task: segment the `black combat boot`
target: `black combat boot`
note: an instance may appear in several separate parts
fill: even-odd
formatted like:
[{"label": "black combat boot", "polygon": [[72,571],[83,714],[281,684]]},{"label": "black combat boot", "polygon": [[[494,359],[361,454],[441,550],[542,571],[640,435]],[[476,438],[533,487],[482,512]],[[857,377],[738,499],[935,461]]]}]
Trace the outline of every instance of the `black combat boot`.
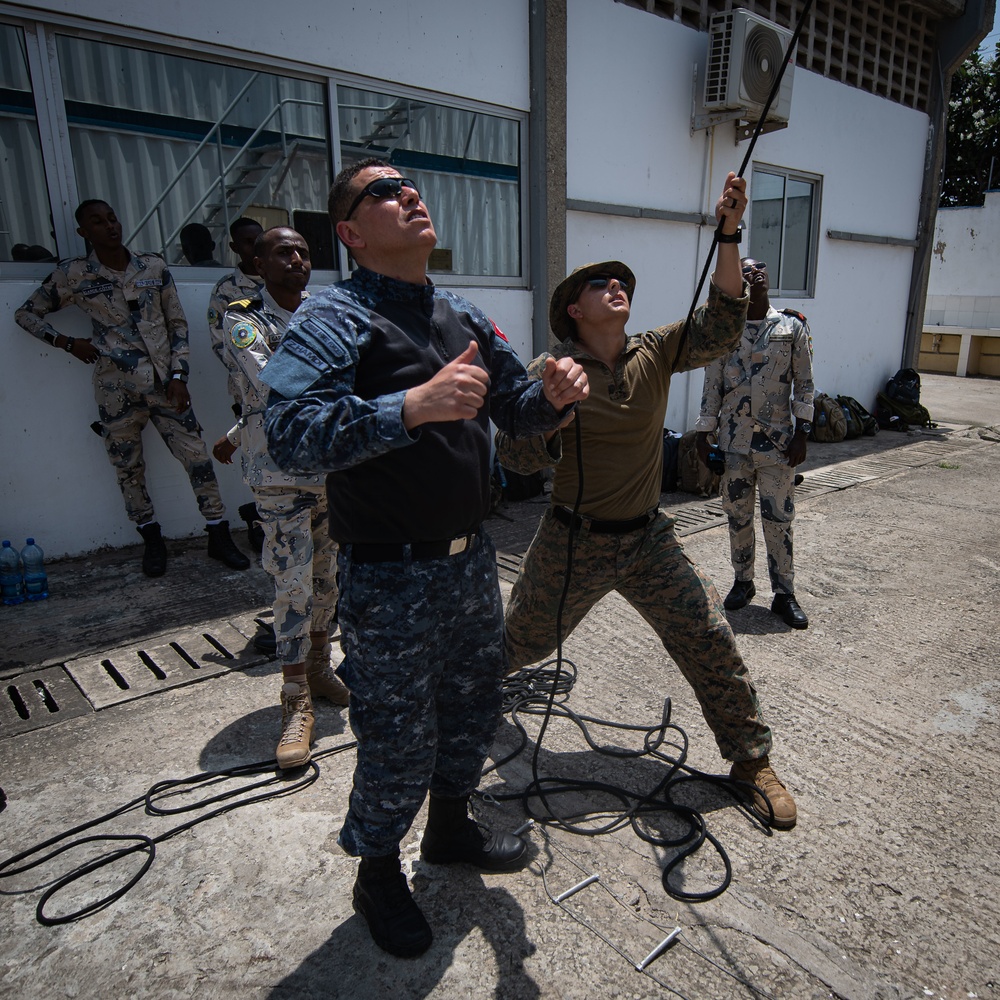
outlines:
[{"label": "black combat boot", "polygon": [[236,546],[230,535],[228,521],[224,520],[214,524],[206,524],[205,531],[209,533],[207,553],[210,557],[221,561],[232,569],[245,570],[250,566],[250,561]]},{"label": "black combat boot", "polygon": [[240,506],[238,510],[239,516],[247,524],[248,542],[251,548],[260,559],[264,538],[264,532],[260,522],[260,517],[255,504],[251,502]]},{"label": "black combat boot", "polygon": [[356,912],[364,918],[374,941],[381,949],[399,957],[415,957],[426,951],[432,943],[432,932],[421,911],[413,899],[405,876],[401,870],[398,852],[392,855],[362,858],[353,891],[353,906]]},{"label": "black combat boot", "polygon": [[161,528],[158,522],[152,522],[142,526],[137,526],[137,530],[144,539],[145,547],[142,558],[142,569],[144,574],[150,577],[158,577],[165,574],[167,559],[167,550],[161,534]]},{"label": "black combat boot", "polygon": [[509,833],[493,833],[470,818],[468,814],[468,798],[446,798],[430,794],[427,825],[420,846],[422,859],[432,864],[467,863],[489,872],[513,871],[523,866],[527,855],[527,845],[521,838]]}]

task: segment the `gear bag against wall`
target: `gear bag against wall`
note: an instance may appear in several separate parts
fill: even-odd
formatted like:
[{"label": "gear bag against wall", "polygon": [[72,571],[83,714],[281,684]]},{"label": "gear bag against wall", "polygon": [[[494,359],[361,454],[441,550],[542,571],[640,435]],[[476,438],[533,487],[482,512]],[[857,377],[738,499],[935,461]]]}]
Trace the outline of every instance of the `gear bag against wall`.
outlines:
[{"label": "gear bag against wall", "polygon": [[920,403],[920,377],[918,372],[911,368],[904,368],[899,370],[887,381],[884,392],[877,393],[876,416],[880,427],[905,430],[910,426],[934,427],[928,409]]},{"label": "gear bag against wall", "polygon": [[886,382],[885,394],[891,401],[906,404],[920,404],[920,377],[918,372],[911,368],[901,368]]},{"label": "gear bag against wall", "polygon": [[854,398],[846,395],[838,395],[836,398],[844,413],[847,427],[846,438],[851,439],[864,435],[874,435],[878,432],[879,427],[875,417]]},{"label": "gear bag against wall", "polygon": [[935,426],[926,407],[919,403],[909,403],[891,399],[886,392],[878,392],[876,406],[876,417],[880,428],[904,431],[911,426],[922,426],[930,428]]},{"label": "gear bag against wall", "polygon": [[677,467],[677,489],[704,497],[716,496],[719,492],[720,478],[701,462],[697,452],[696,439],[698,432],[693,430],[684,434],[679,440]]},{"label": "gear bag against wall", "polygon": [[661,492],[672,492],[678,489],[678,458],[681,435],[669,429],[665,428],[663,432],[663,467],[661,481]]},{"label": "gear bag against wall", "polygon": [[837,400],[824,393],[817,393],[814,398],[814,413],[810,438],[815,441],[829,443],[838,442],[844,440],[847,434],[847,423],[842,407]]}]

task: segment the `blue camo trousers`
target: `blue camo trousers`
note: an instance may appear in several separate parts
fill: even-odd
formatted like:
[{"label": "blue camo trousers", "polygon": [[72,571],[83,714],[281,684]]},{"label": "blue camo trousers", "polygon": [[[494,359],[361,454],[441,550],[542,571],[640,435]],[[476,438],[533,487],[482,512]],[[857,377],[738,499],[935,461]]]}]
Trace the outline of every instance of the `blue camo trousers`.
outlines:
[{"label": "blue camo trousers", "polygon": [[428,790],[443,797],[465,797],[476,788],[500,718],[503,665],[503,612],[493,543],[482,530],[470,550],[454,556],[430,560],[358,564],[351,560],[351,545],[342,546],[338,558],[341,591],[339,617],[345,657],[337,672],[350,690],[350,724],[358,743],[353,789],[339,843],[352,856],[382,856],[394,853],[414,820]]},{"label": "blue camo trousers", "polygon": [[117,369],[99,362],[94,374],[94,386],[107,454],[116,474],[129,519],[138,525],[154,519],[154,508],[146,488],[145,467],[141,434],[147,422],[151,421],[171,453],[182,465],[186,471],[200,511],[206,520],[218,520],[226,515],[212,463],[200,434],[201,429],[192,407],[180,414],[172,408],[162,388],[140,391],[125,386]]},{"label": "blue camo trousers", "polygon": [[336,567],[337,546],[330,537],[327,522],[328,505],[325,485],[311,487],[254,487],[253,492],[265,537],[262,549],[262,567],[274,579],[275,595],[273,607],[278,661],[284,666],[303,663],[310,648],[309,632],[328,631],[337,602]]},{"label": "blue camo trousers", "polygon": [[[651,626],[693,690],[724,758],[731,761],[755,759],[770,753],[771,731],[762,718],[756,691],[738,649],[715,588],[686,555],[675,534],[672,521],[661,509],[647,528],[623,534],[598,534],[582,529],[575,538],[572,576],[562,617],[564,640],[601,598],[616,590]],[[548,509],[525,556],[508,604],[505,625],[505,645],[510,669],[516,669],[549,656],[556,647],[556,615],[564,583],[569,528],[556,520]]]},{"label": "blue camo trousers", "polygon": [[754,493],[759,492],[762,527],[766,546],[768,570],[772,591],[776,593],[794,594],[793,536],[794,502],[794,471],[782,452],[776,450],[767,452],[754,451],[749,454],[726,452],[726,467],[720,485],[721,502],[728,519],[732,563],[736,580],[753,581],[755,556]]}]

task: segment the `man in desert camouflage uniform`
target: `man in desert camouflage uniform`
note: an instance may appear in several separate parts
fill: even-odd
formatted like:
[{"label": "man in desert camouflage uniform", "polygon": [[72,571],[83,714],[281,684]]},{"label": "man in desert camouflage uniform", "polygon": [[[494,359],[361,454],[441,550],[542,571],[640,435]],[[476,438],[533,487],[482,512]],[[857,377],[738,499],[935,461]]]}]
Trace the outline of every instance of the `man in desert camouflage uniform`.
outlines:
[{"label": "man in desert camouflage uniform", "polygon": [[[227,390],[231,398],[234,415],[239,418],[241,414],[241,386],[239,371],[225,347],[224,316],[231,302],[256,296],[263,286],[263,279],[257,274],[254,262],[254,246],[263,229],[260,223],[248,217],[239,217],[229,225],[230,240],[229,247],[239,260],[233,272],[218,281],[211,292],[207,314],[207,319],[212,352],[227,370]],[[259,513],[254,502],[240,505],[238,512],[248,529],[248,540],[254,552],[261,554],[263,539]],[[268,635],[266,639],[255,640],[255,644],[265,643],[269,651],[274,651],[274,636]]]},{"label": "man in desert camouflage uniform", "polygon": [[771,610],[794,629],[806,629],[809,621],[795,597],[793,559],[794,467],[804,461],[813,413],[812,339],[804,316],[791,310],[779,312],[770,305],[767,265],[751,258],[743,258],[742,269],[751,291],[745,330],[737,349],[706,366],[700,416],[696,424],[698,454],[706,462],[710,434],[717,434],[719,447],[725,452],[725,469],[720,486],[722,504],[728,518],[734,584],[723,604],[734,611],[747,605],[756,593],[753,579],[755,554],[754,493],[758,491],[769,575],[773,594]]},{"label": "man in desert camouflage uniform", "polygon": [[217,460],[229,463],[237,446],[241,446],[244,479],[253,492],[264,533],[262,566],[273,578],[275,587],[274,614],[278,658],[282,668],[282,733],[276,752],[279,767],[292,768],[308,763],[314,715],[310,696],[322,696],[338,705],[347,705],[348,690],[331,669],[329,628],[336,605],[336,547],[327,530],[327,502],[323,475],[294,478],[281,470],[267,452],[263,418],[268,391],[259,376],[284,334],[295,311],[308,294],[305,290],[311,271],[310,251],[303,237],[293,229],[278,227],[266,231],[257,237],[254,265],[265,286],[252,296],[230,303],[224,318],[225,351],[240,390],[241,415],[236,426],[212,449]]},{"label": "man in desert camouflage uniform", "polygon": [[328,206],[335,231],[359,265],[350,278],[323,289],[301,306],[261,377],[272,389],[265,421],[269,451],[282,467],[297,474],[327,473],[331,535],[339,545],[340,615],[344,659],[338,670],[350,690],[350,723],[358,742],[353,789],[339,844],[361,860],[352,900],[379,947],[399,956],[416,956],[431,946],[431,929],[412,896],[400,865],[399,846],[429,792],[428,819],[421,843],[422,858],[432,864],[465,862],[488,872],[523,866],[527,846],[518,836],[487,832],[468,816],[469,797],[477,785],[501,714],[502,612],[494,546],[481,525],[489,511],[490,418],[514,435],[539,433],[557,427],[567,408],[587,393],[581,368],[570,360],[551,364],[540,381],[529,382],[523,366],[494,324],[470,302],[429,282],[425,268],[437,234],[415,185],[383,160],[365,159],[342,170],[331,189]]},{"label": "man in desert camouflage uniform", "polygon": [[[754,786],[753,806],[759,817],[780,827],[792,827],[797,816],[794,801],[769,764],[771,732],[762,720],[755,691],[712,584],[687,557],[675,535],[673,519],[658,507],[662,470],[662,431],[672,373],[697,368],[730,349],[742,331],[747,305],[737,249],[740,221],[746,206],[745,183],[730,172],[715,214],[724,221],[708,302],[694,313],[687,338],[681,322],[629,337],[625,329],[635,288],[634,272],[618,260],[577,267],[555,290],[550,301],[550,324],[559,344],[528,367],[533,374],[552,356],[576,358],[588,374],[591,392],[562,431],[517,443],[501,431],[496,440],[502,465],[524,475],[556,464],[550,504],[523,559],[505,615],[505,643],[511,671],[543,659],[556,648],[558,612],[564,591],[569,530],[576,532],[572,571],[562,611],[563,638],[569,635],[594,604],[611,591],[618,591],[650,624],[694,690],[733,776]],[[575,444],[563,444],[563,437],[581,438],[583,493],[574,522],[580,478]]]},{"label": "man in desert camouflage uniform", "polygon": [[233,410],[236,417],[240,417],[241,395],[238,367],[225,350],[224,321],[225,313],[231,302],[257,295],[263,286],[263,279],[257,274],[254,262],[254,249],[257,239],[263,231],[261,224],[252,218],[240,217],[230,224],[229,230],[231,238],[229,247],[238,258],[238,263],[233,272],[218,281],[211,292],[207,314],[207,319],[212,352],[228,372],[227,388],[233,400]]},{"label": "man in desert camouflage uniform", "polygon": [[[249,561],[232,542],[215,474],[188,395],[188,328],[171,274],[160,255],[130,252],[122,243],[122,227],[110,205],[100,199],[85,200],[76,210],[78,232],[93,248],[88,256],[64,260],[14,316],[26,331],[94,367],[93,381],[104,441],[110,461],[115,469],[129,519],[134,522],[145,543],[142,567],[147,576],[161,576],[165,571],[167,553],[146,487],[141,431],[150,419],[173,455],[184,465],[206,524],[209,555],[236,569],[247,569]],[[92,319],[92,338],[66,338],[44,320],[47,315],[74,304]]]}]

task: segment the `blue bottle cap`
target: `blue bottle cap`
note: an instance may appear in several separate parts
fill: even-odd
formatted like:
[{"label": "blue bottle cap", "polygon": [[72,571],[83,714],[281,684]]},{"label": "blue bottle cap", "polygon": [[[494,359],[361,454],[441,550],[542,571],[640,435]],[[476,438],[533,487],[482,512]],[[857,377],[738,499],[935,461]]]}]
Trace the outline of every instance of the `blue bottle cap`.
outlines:
[{"label": "blue bottle cap", "polygon": [[29,545],[33,545],[34,543],[34,538],[29,537],[28,539],[27,537],[26,544]]}]

